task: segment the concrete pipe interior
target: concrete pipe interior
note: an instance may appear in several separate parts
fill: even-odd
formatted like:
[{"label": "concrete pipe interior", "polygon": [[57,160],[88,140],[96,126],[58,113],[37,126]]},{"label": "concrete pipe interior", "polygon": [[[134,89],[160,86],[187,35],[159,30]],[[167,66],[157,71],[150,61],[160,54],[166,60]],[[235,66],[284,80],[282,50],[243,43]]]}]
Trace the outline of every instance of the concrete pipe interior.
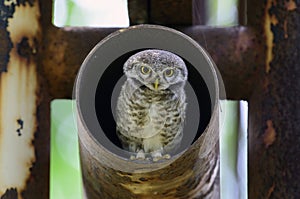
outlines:
[{"label": "concrete pipe interior", "polygon": [[175,156],[185,151],[194,142],[198,139],[207,127],[209,123],[216,104],[218,99],[218,84],[217,77],[214,66],[207,54],[199,45],[187,36],[175,30],[159,26],[145,25],[141,25],[118,31],[110,35],[95,46],[86,58],[80,70],[76,84],[75,95],[79,117],[83,125],[94,141],[122,159],[128,159],[131,153],[122,149],[120,142],[116,134],[116,125],[114,117],[114,108],[122,85],[126,78],[123,73],[123,64],[130,56],[144,49],[160,49],[169,51],[181,57],[186,63],[188,70],[188,82],[185,88],[187,96],[187,106],[186,119],[181,146],[170,155]]}]

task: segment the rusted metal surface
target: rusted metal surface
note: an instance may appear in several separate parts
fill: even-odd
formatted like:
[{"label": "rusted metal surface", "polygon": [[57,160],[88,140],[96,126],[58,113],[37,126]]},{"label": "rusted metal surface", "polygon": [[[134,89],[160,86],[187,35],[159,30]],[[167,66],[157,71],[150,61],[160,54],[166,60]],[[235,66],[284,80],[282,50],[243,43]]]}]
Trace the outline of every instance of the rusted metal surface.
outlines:
[{"label": "rusted metal surface", "polygon": [[54,98],[72,98],[72,92],[73,86],[78,70],[84,59],[92,48],[102,39],[111,33],[117,30],[116,28],[99,29],[95,28],[85,29],[87,28],[61,28],[61,29],[50,26],[45,34],[44,47],[41,63],[43,66],[43,73],[46,80],[49,86],[49,91],[50,95]]},{"label": "rusted metal surface", "polygon": [[[219,198],[218,193],[218,179],[215,177],[218,175],[218,157],[217,159],[218,150],[207,155],[205,159],[199,159],[196,154],[200,152],[194,146],[193,156],[189,155],[184,156],[173,164],[166,168],[157,171],[144,174],[125,173],[107,168],[95,161],[85,148],[81,148],[82,161],[85,163],[83,167],[83,178],[88,198],[105,198],[109,199],[116,198],[124,199],[131,198],[210,198]],[[202,162],[208,162],[212,165],[204,165],[200,167],[195,167],[195,165],[201,165]],[[217,166],[211,169],[210,166]],[[96,179],[105,179],[100,181]],[[92,185],[91,182],[95,182]]]},{"label": "rusted metal surface", "polygon": [[175,1],[171,0],[167,0],[163,1],[159,0],[151,0],[150,3],[150,23],[158,24],[171,25],[192,25],[192,1],[190,0],[179,0]]},{"label": "rusted metal surface", "polygon": [[[263,65],[264,50],[260,48],[262,41],[258,36],[254,29],[245,27],[215,28],[203,26],[190,26],[186,27],[178,27],[177,29],[188,35],[198,42],[209,52],[221,72],[226,88],[228,99],[248,99],[252,92],[257,75],[261,72]],[[65,28],[61,29],[53,28],[49,28],[45,37],[45,53],[42,60],[45,77],[48,81],[50,93],[54,98],[71,98],[73,86],[76,76],[78,70],[85,57],[94,46],[98,42],[106,36],[118,29],[114,28]]]},{"label": "rusted metal surface", "polygon": [[[44,113],[47,108],[40,105],[41,101],[41,85],[39,80],[37,56],[39,49],[39,44],[41,36],[41,30],[39,22],[40,12],[38,1],[2,1],[1,10],[1,30],[6,36],[1,42],[5,48],[1,49],[1,55],[0,92],[0,194],[1,198],[32,198],[38,195],[42,197],[47,197],[48,193],[48,160],[47,160],[49,149],[43,145],[48,137],[49,131],[42,135],[39,128],[50,129],[45,127],[46,121],[38,122],[48,117],[40,117],[39,113]],[[5,14],[2,16],[3,10]]]},{"label": "rusted metal surface", "polygon": [[299,10],[300,2],[291,0],[285,1],[277,1],[269,0],[264,2],[257,1],[252,5],[249,4],[250,9],[257,9],[258,16],[249,17],[255,28],[262,31],[264,43],[261,48],[265,48],[266,52],[263,69],[260,80],[256,85],[256,91],[250,100],[249,143],[249,198],[300,198],[299,184],[300,178],[300,167],[298,162],[300,155],[300,132],[299,128],[300,120],[300,66],[299,62],[300,38],[300,21]]},{"label": "rusted metal surface", "polygon": [[188,35],[199,43],[208,51],[216,64],[222,76],[225,86],[227,99],[246,100],[251,96],[253,89],[255,89],[255,83],[258,76],[262,70],[260,66],[263,66],[264,50],[260,48],[262,40],[259,37],[258,33],[253,29],[247,27],[239,26],[226,28],[222,28],[199,26],[192,27],[182,28],[180,30]]},{"label": "rusted metal surface", "polygon": [[238,24],[243,26],[247,25],[247,1],[245,0],[239,0],[238,3]]},{"label": "rusted metal surface", "polygon": [[193,25],[203,25],[207,24],[208,13],[208,2],[205,0],[192,0],[192,12],[193,16],[192,21],[193,21]]},{"label": "rusted metal surface", "polygon": [[135,24],[133,25],[144,23],[156,24],[173,25],[171,26],[178,25],[192,25],[193,16],[192,13],[192,0],[176,0],[178,1],[168,0],[161,1],[159,0],[147,0],[143,1],[133,0],[128,0],[129,12],[129,16],[131,24]]},{"label": "rusted metal surface", "polygon": [[0,52],[0,72],[6,72],[7,70],[7,66],[9,59],[9,53],[13,45],[9,36],[9,33],[6,29],[8,25],[8,19],[12,17],[13,13],[13,11],[11,7],[5,5],[3,0],[2,2],[1,0],[0,5],[1,12],[0,19],[0,47],[1,45]]},{"label": "rusted metal surface", "polygon": [[145,0],[144,1],[136,0],[128,0],[128,5],[129,19],[132,25],[142,24],[146,24],[149,23],[150,19],[149,12],[150,6],[149,1]]},{"label": "rusted metal surface", "polygon": [[[194,198],[202,198],[219,199],[219,159],[218,136],[218,106],[215,107],[210,126],[206,130],[202,136],[186,151],[177,159],[170,163],[158,163],[152,167],[148,164],[140,165],[132,161],[123,159],[111,154],[108,150],[99,145],[87,130],[87,129],[80,118],[78,122],[80,149],[83,177],[83,181],[85,186],[86,194],[89,199],[100,198],[106,199],[149,198],[160,198],[164,199],[179,198],[183,199]],[[113,163],[119,167],[131,170],[131,172],[120,171],[111,166]]]}]

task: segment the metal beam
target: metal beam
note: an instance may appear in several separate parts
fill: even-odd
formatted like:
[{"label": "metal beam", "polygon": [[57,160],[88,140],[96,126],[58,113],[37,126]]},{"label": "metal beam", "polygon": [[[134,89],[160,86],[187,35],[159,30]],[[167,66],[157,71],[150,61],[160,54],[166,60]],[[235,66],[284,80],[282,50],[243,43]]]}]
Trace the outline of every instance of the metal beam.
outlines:
[{"label": "metal beam", "polygon": [[49,110],[49,98],[45,91],[39,64],[38,60],[41,52],[41,39],[42,29],[39,20],[40,14],[39,1],[23,1],[19,2],[7,1],[1,1],[0,6],[0,30],[1,34],[0,39],[1,46],[0,51],[0,121],[0,194],[1,198],[47,198],[49,194]]},{"label": "metal beam", "polygon": [[192,19],[193,21],[192,8],[192,0],[166,0],[162,1],[158,0],[145,0],[141,1],[137,0],[128,0],[129,17],[131,25],[146,23],[154,24],[173,25],[193,25]]},{"label": "metal beam", "polygon": [[[253,29],[244,27],[215,28],[203,26],[190,26],[177,29],[190,36],[205,48],[210,54],[216,63],[222,75],[227,92],[228,99],[247,99],[251,95],[256,77],[260,72],[264,63],[262,62],[264,55],[263,49],[259,48],[261,41],[256,33]],[[81,64],[88,53],[98,42],[109,34],[117,30],[116,28],[110,28],[106,29],[100,28],[56,28],[52,27],[47,30],[44,39],[44,52],[42,56],[42,63],[45,77],[49,85],[50,94],[55,98],[71,98],[74,81],[78,70]]]},{"label": "metal beam", "polygon": [[299,182],[300,178],[300,167],[298,162],[300,155],[300,108],[300,66],[299,62],[300,38],[300,21],[299,10],[300,2],[292,0],[282,1],[266,0],[268,1],[253,1],[248,3],[249,12],[248,16],[250,25],[260,31],[264,40],[261,47],[265,49],[266,53],[263,70],[256,84],[256,88],[249,102],[250,118],[249,125],[249,198],[300,198]]}]

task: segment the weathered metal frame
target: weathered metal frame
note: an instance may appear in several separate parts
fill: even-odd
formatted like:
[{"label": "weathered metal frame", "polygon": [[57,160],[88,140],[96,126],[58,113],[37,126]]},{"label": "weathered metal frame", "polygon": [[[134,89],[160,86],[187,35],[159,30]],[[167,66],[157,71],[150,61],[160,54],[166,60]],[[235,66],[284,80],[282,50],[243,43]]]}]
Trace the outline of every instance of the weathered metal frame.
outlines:
[{"label": "weathered metal frame", "polygon": [[[149,17],[149,8],[145,13],[143,7],[138,5],[133,9],[139,9],[148,17],[146,21],[132,21],[132,23],[153,22],[174,27],[192,37],[204,47],[210,53],[221,73],[225,84],[228,99],[249,100],[249,198],[299,198],[300,194],[299,184],[300,178],[300,170],[298,162],[300,155],[299,139],[300,109],[300,68],[299,63],[300,35],[299,31],[300,21],[299,0],[293,0],[268,0],[264,1],[250,0],[240,8],[247,8],[247,21],[244,14],[240,14],[240,24],[247,26],[238,26],[226,28],[220,28],[200,26],[192,26],[192,21],[173,24],[165,18],[153,18],[153,12]],[[71,98],[74,80],[79,67],[91,47],[117,28],[58,28],[51,25],[52,1],[42,0],[18,0],[10,2],[18,7],[22,6],[26,9],[33,5],[40,7],[35,11],[40,13],[40,17],[33,19],[40,24],[40,28],[34,37],[36,41],[35,45],[18,45],[23,40],[12,40],[7,23],[8,19],[16,17],[16,10],[5,10],[8,1],[1,1],[0,46],[0,79],[3,86],[4,76],[10,72],[7,67],[12,58],[9,54],[18,46],[19,50],[17,55],[22,59],[19,70],[26,67],[26,60],[32,60],[39,84],[36,94],[36,127],[32,141],[35,154],[35,161],[29,166],[30,170],[25,186],[21,190],[14,187],[8,187],[2,198],[16,198],[18,194],[26,198],[48,198],[49,163],[50,101],[55,98]],[[167,9],[176,10],[182,1],[178,4],[173,1],[168,1],[167,7],[162,6],[155,8],[156,12]],[[0,135],[7,133],[2,130],[6,123],[6,118],[0,118]],[[26,27],[24,32],[20,31],[21,36],[26,37]],[[192,14],[188,11],[181,14],[183,15]],[[149,0],[148,2],[157,3],[157,0]],[[5,106],[15,106],[9,103]],[[5,88],[1,87],[1,94]],[[134,17],[131,11],[131,20]],[[0,101],[4,98],[0,95]]]}]

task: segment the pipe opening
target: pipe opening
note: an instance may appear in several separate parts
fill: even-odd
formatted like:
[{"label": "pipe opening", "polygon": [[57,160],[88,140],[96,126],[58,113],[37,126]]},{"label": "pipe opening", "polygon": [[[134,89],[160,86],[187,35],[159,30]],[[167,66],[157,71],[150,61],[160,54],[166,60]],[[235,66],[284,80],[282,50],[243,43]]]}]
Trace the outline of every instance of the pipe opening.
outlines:
[{"label": "pipe opening", "polygon": [[[116,133],[115,109],[118,97],[122,86],[126,79],[123,73],[123,65],[130,56],[145,49],[139,49],[137,50],[131,51],[122,55],[112,62],[106,69],[99,80],[95,96],[95,108],[98,121],[103,131],[102,133],[107,137],[110,142],[121,149],[122,147],[119,139]],[[183,58],[189,72],[187,85],[185,86],[185,90],[187,97],[186,103],[187,101],[186,121],[184,126],[182,143],[180,147],[170,155],[174,155],[182,152],[201,136],[208,124],[210,120],[212,110],[211,105],[211,101],[208,88],[201,74],[196,70],[194,66]]]},{"label": "pipe opening", "polygon": [[[211,59],[205,51],[193,40],[189,37],[175,30],[161,26],[145,25],[131,27],[118,31],[110,35],[99,43],[89,54],[82,65],[77,78],[75,90],[75,95],[78,112],[79,134],[79,138],[82,139],[82,146],[86,147],[92,153],[99,151],[111,158],[117,159],[123,164],[129,159],[131,155],[137,155],[122,149],[121,144],[116,133],[115,109],[118,97],[122,86],[126,78],[123,73],[123,66],[126,60],[132,55],[140,51],[147,49],[159,49],[168,51],[182,58],[187,67],[188,73],[188,80],[185,86],[186,98],[187,106],[185,123],[183,131],[183,136],[180,147],[169,152],[172,162],[193,145],[209,127],[215,123],[218,112],[219,87],[215,67]],[[105,158],[94,157],[100,161],[106,161]],[[121,170],[119,165],[109,165]],[[94,142],[92,147],[90,142]]]}]

